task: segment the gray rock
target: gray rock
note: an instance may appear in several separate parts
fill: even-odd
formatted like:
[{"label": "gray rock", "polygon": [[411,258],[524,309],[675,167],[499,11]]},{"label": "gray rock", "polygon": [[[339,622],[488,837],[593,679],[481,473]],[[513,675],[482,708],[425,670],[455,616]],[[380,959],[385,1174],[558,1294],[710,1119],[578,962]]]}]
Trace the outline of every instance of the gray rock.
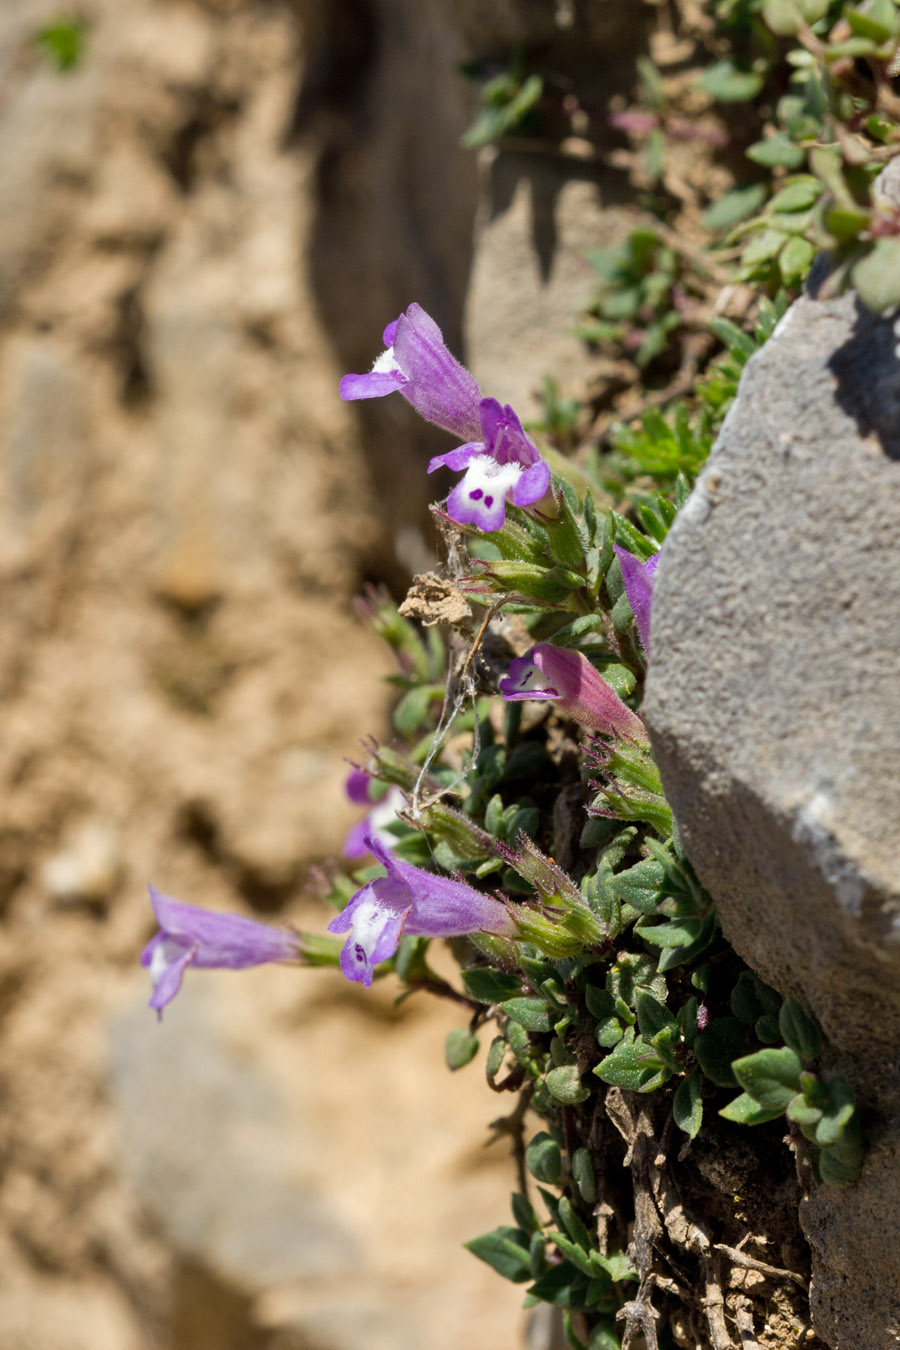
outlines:
[{"label": "gray rock", "polygon": [[817,1332],[837,1350],[894,1348],[900,1335],[900,1176],[896,1164],[900,1102],[900,685],[900,373],[896,318],[873,316],[848,295],[830,302],[801,298],[748,369],[716,447],[670,537],[657,577],[646,709],[648,726],[689,857],[717,903],[726,937],[761,976],[811,1009],[828,1037],[831,1066],[852,1081],[861,1107],[868,1151],[861,1182],[849,1191],[815,1187],[803,1218],[814,1256],[813,1304]]},{"label": "gray rock", "polygon": [[160,1025],[142,1002],[125,1011],[112,1026],[110,1084],[117,1115],[123,1166],[139,1197],[185,1265],[208,1272],[218,1283],[251,1295],[280,1282],[350,1273],[358,1256],[354,1240],[328,1211],[311,1131],[305,1140],[275,1081],[229,1041],[215,995],[216,980],[207,979],[206,986],[187,984]]}]

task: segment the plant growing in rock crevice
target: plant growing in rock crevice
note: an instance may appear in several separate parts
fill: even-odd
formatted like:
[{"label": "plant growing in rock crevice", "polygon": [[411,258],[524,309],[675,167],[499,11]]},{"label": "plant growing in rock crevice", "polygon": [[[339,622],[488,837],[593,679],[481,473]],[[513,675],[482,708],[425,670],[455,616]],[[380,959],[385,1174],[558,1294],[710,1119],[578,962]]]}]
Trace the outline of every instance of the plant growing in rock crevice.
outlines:
[{"label": "plant growing in rock crevice", "polygon": [[[512,1104],[495,1128],[511,1138],[519,1174],[510,1223],[471,1241],[470,1250],[508,1279],[527,1285],[526,1301],[561,1307],[569,1344],[579,1350],[645,1346],[816,1346],[809,1320],[808,1261],[796,1215],[804,1189],[854,1183],[862,1161],[861,1129],[850,1088],[828,1070],[828,1052],[805,1009],[761,982],[722,937],[713,903],[685,856],[639,711],[650,650],[653,579],[668,533],[728,408],[745,362],[772,332],[819,246],[831,250],[830,290],[852,282],[876,309],[899,297],[896,210],[874,193],[875,169],[900,147],[893,81],[900,15],[892,0],[863,4],[726,0],[706,7],[735,47],[706,73],[701,89],[720,105],[788,86],[768,104],[767,132],[749,146],[750,160],[775,174],[707,218],[711,233],[730,231],[731,253],[697,265],[707,279],[752,282],[743,315],[691,314],[687,251],[678,252],[663,219],[596,261],[603,283],[585,337],[630,349],[637,365],[648,370],[691,325],[705,335],[678,377],[629,424],[610,427],[605,451],[567,462],[470,377],[445,348],[437,325],[415,304],[385,329],[385,349],[369,373],[344,377],[346,399],[399,394],[463,443],[431,461],[463,474],[435,515],[448,555],[439,571],[418,579],[399,610],[383,595],[369,598],[370,615],[399,658],[394,742],[370,745],[356,775],[392,806],[364,836],[382,866],[332,878],[327,890],[345,943],[307,935],[251,947],[261,961],[296,955],[307,964],[334,965],[365,984],[393,973],[405,988],[451,998],[466,1014],[444,1047],[449,1068],[462,1070],[486,1040],[488,1086]],[[542,87],[522,73],[488,94],[477,141],[509,130],[537,108]],[[450,936],[460,969],[455,983],[428,965],[432,937]],[[212,963],[209,945],[179,930],[179,968]],[[659,135],[673,134],[663,88],[644,67]],[[571,445],[579,416],[547,387],[554,420]],[[617,126],[638,137],[642,127],[626,109]]]}]

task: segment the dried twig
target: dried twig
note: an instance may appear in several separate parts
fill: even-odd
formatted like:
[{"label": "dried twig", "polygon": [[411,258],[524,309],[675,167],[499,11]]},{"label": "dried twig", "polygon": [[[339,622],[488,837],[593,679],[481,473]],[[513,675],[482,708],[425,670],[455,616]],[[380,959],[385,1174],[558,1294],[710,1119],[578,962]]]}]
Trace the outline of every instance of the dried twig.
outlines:
[{"label": "dried twig", "polygon": [[757,1259],[738,1249],[722,1244],[715,1244],[715,1249],[723,1253],[736,1265],[765,1274],[777,1279],[790,1279],[806,1292],[808,1288],[807,1278],[795,1272],[773,1266]]},{"label": "dried twig", "polygon": [[703,1262],[704,1271],[705,1293],[704,1306],[713,1350],[734,1350],[734,1344],[729,1333],[726,1323],[721,1281],[721,1258],[711,1254]]}]

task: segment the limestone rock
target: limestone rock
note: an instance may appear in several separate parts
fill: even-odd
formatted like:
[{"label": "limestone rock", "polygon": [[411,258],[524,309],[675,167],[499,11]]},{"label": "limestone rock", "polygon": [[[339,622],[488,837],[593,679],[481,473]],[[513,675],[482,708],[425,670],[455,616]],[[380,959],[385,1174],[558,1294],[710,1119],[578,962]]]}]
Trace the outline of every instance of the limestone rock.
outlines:
[{"label": "limestone rock", "polygon": [[179,1254],[239,1289],[256,1289],[289,1279],[350,1273],[357,1255],[352,1237],[327,1209],[311,1131],[290,1117],[277,1085],[261,1066],[228,1041],[208,986],[196,983],[181,990],[179,1012],[158,1024],[141,1001],[119,1017],[112,1027],[111,1087],[118,1113],[124,1167],[142,1201]]},{"label": "limestone rock", "polygon": [[726,937],[761,976],[811,1009],[827,1035],[832,1066],[854,1084],[867,1134],[868,1153],[860,1184],[847,1192],[820,1186],[812,1192],[804,1219],[814,1256],[813,1303],[817,1332],[837,1350],[887,1350],[900,1336],[900,1245],[896,1242],[900,1194],[896,1121],[900,1107],[900,704],[900,371],[896,317],[874,316],[849,295],[827,302],[804,297],[791,309],[766,347],[750,361],[719,441],[668,541],[657,578],[646,710],[648,726],[688,854],[718,905]]}]

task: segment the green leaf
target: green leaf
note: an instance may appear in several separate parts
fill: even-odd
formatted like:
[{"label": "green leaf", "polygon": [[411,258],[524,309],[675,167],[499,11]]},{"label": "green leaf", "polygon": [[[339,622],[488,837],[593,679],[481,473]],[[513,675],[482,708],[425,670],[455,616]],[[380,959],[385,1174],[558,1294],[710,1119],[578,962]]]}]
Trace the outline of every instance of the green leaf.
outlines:
[{"label": "green leaf", "polygon": [[546,1254],[546,1238],[542,1230],[538,1229],[532,1233],[529,1249],[529,1266],[532,1279],[538,1279],[546,1272],[548,1264]]},{"label": "green leaf", "polygon": [[702,1125],[703,1110],[701,1090],[702,1086],[700,1076],[695,1073],[682,1078],[673,1100],[673,1114],[676,1125],[692,1139],[696,1137]]},{"label": "green leaf", "polygon": [[728,1120],[738,1124],[751,1125],[763,1124],[781,1115],[783,1111],[776,1109],[765,1109],[750,1095],[743,1093],[719,1111],[719,1115]]},{"label": "green leaf", "polygon": [[754,1029],[757,1037],[764,1045],[775,1045],[782,1040],[778,1019],[773,1013],[766,1013],[756,1021]]},{"label": "green leaf", "polygon": [[637,1272],[626,1252],[616,1251],[604,1255],[598,1252],[592,1254],[596,1267],[606,1272],[616,1284],[622,1282],[638,1279]]},{"label": "green leaf", "polygon": [[841,203],[837,205],[829,205],[823,214],[822,223],[826,231],[839,242],[846,243],[855,240],[862,231],[868,227],[871,221],[871,215],[869,211],[852,204]]},{"label": "green leaf", "polygon": [[591,1333],[588,1343],[588,1350],[621,1350],[621,1341],[615,1330],[615,1325],[612,1321],[602,1325],[597,1325]]},{"label": "green leaf", "polygon": [[759,72],[741,69],[730,58],[723,58],[709,67],[698,82],[699,87],[712,98],[719,102],[742,102],[752,100],[760,91],[764,82],[764,76]]},{"label": "green leaf", "polygon": [[533,1058],[533,1049],[529,1037],[529,1033],[517,1022],[509,1021],[506,1030],[507,1039],[511,1050],[519,1063],[526,1067],[532,1066]]},{"label": "green leaf", "polygon": [[537,1180],[550,1185],[556,1185],[562,1173],[562,1155],[558,1145],[547,1132],[541,1131],[533,1137],[526,1148],[525,1155],[526,1166]]},{"label": "green leaf", "polygon": [[514,1218],[519,1229],[528,1234],[535,1232],[539,1227],[539,1221],[533,1207],[527,1197],[519,1192],[514,1192],[511,1197],[511,1204]]},{"label": "green leaf", "polygon": [[586,1204],[591,1205],[595,1203],[597,1194],[595,1174],[589,1149],[580,1146],[573,1154],[571,1162],[572,1174],[582,1199]]},{"label": "green leaf", "polygon": [[900,16],[891,0],[870,0],[867,5],[856,7],[848,7],[845,11],[845,17],[854,35],[868,38],[878,43],[882,43],[895,36],[900,24]]},{"label": "green leaf", "polygon": [[769,168],[777,167],[800,168],[806,160],[806,152],[786,135],[779,133],[772,137],[755,143],[746,151],[747,157],[756,163]]},{"label": "green leaf", "polygon": [[741,265],[745,268],[754,267],[775,257],[786,242],[787,236],[782,231],[770,229],[764,229],[751,239],[744,249],[741,256]]},{"label": "green leaf", "polygon": [[600,1048],[610,1049],[620,1042],[624,1034],[624,1028],[618,1018],[610,1016],[597,1023],[595,1029],[597,1043]]},{"label": "green leaf", "polygon": [[564,1196],[560,1201],[559,1210],[559,1219],[570,1239],[587,1251],[591,1249],[591,1240],[589,1232],[580,1218],[571,1201]]},{"label": "green leaf", "polygon": [[557,1247],[560,1253],[564,1257],[582,1273],[591,1278],[595,1272],[590,1260],[589,1253],[571,1239],[560,1233],[551,1234],[551,1239]]},{"label": "green leaf", "polygon": [[545,1302],[563,1307],[582,1307],[584,1291],[586,1287],[585,1277],[567,1260],[552,1268],[534,1283],[527,1292],[530,1305],[536,1302]]},{"label": "green leaf", "polygon": [[462,983],[466,993],[479,1002],[487,1004],[502,1003],[521,991],[521,979],[514,975],[485,966],[472,968],[461,972]]},{"label": "green leaf", "polygon": [[699,1005],[696,996],[690,996],[677,1012],[677,1019],[682,1038],[687,1048],[692,1049],[699,1031],[698,1021]]},{"label": "green leaf", "polygon": [[709,322],[709,328],[728,349],[731,354],[738,354],[745,357],[753,356],[757,349],[757,344],[752,337],[731,321],[723,317],[713,317]]},{"label": "green leaf", "polygon": [[794,236],[788,240],[778,257],[779,268],[782,278],[787,285],[797,286],[804,280],[814,259],[816,251],[814,246],[807,240],[799,236]]},{"label": "green leaf", "polygon": [[779,1113],[783,1112],[800,1087],[801,1061],[792,1049],[785,1047],[778,1049],[768,1048],[751,1055],[736,1059],[731,1066],[740,1086],[764,1109]]},{"label": "green leaf", "polygon": [[695,1039],[694,1052],[705,1075],[718,1086],[725,1087],[736,1085],[738,1081],[731,1063],[746,1047],[746,1030],[742,1023],[731,1017],[713,1018]]},{"label": "green leaf", "polygon": [[763,0],[762,11],[764,22],[778,36],[791,36],[797,33],[801,24],[811,25],[827,14],[828,0]]},{"label": "green leaf", "polygon": [[472,125],[459,140],[464,148],[477,148],[508,132],[514,131],[539,101],[543,91],[543,81],[540,75],[532,74],[519,87],[507,72],[486,84],[481,92],[484,103]]},{"label": "green leaf", "polygon": [[732,1014],[747,1026],[753,1026],[766,1010],[759,995],[760,983],[756,976],[749,970],[742,970],[732,989],[730,997],[730,1007]]},{"label": "green leaf", "polygon": [[454,1028],[447,1033],[445,1044],[445,1060],[448,1067],[451,1071],[455,1071],[470,1063],[477,1053],[479,1046],[478,1038],[465,1028]]},{"label": "green leaf", "polygon": [[503,1277],[515,1283],[522,1283],[531,1278],[526,1235],[519,1229],[503,1226],[463,1244],[471,1253],[490,1266]]},{"label": "green leaf", "polygon": [[585,1003],[589,1012],[594,1019],[599,1020],[612,1016],[615,1010],[615,1000],[612,994],[607,990],[588,983],[584,990]]},{"label": "green leaf", "polygon": [[530,1032],[549,1032],[551,1028],[550,1012],[545,1001],[540,999],[519,997],[506,1000],[500,1004],[500,1008],[510,1019]]},{"label": "green leaf", "polygon": [[562,1065],[548,1072],[545,1079],[546,1086],[551,1095],[557,1100],[567,1105],[576,1105],[586,1100],[590,1095],[590,1089],[581,1084],[581,1075],[576,1065]]},{"label": "green leaf", "polygon": [[646,1040],[650,1040],[664,1029],[671,1028],[677,1032],[677,1023],[668,1008],[648,991],[641,989],[635,995],[635,1006],[640,1034]]},{"label": "green leaf", "polygon": [[787,181],[786,185],[770,200],[769,210],[785,212],[803,210],[811,206],[817,201],[823,190],[821,182],[814,175],[802,175]]},{"label": "green leaf", "polygon": [[652,859],[647,859],[621,872],[615,874],[608,880],[612,891],[621,904],[628,904],[645,916],[655,914],[664,897],[660,890],[665,878],[664,870],[660,864]]},{"label": "green leaf", "polygon": [[662,952],[658,962],[658,972],[662,974],[680,965],[692,962],[708,947],[715,937],[717,925],[717,916],[713,910],[704,919],[700,920],[696,937],[685,945],[667,946]]},{"label": "green leaf", "polygon": [[443,686],[428,684],[413,686],[401,699],[394,711],[393,718],[396,728],[404,735],[411,736],[416,732],[428,715],[431,703],[443,697]]},{"label": "green leaf", "polygon": [[789,1103],[784,1113],[789,1120],[799,1126],[807,1138],[814,1139],[815,1127],[822,1118],[822,1109],[809,1101],[805,1094],[799,1092]]},{"label": "green leaf", "polygon": [[854,1095],[848,1084],[841,1077],[836,1077],[827,1082],[828,1102],[823,1111],[822,1116],[815,1129],[815,1142],[824,1148],[834,1144],[840,1139],[855,1110],[855,1100]]},{"label": "green leaf", "polygon": [[727,230],[754,213],[760,208],[766,198],[766,189],[764,184],[751,184],[728,191],[704,212],[701,223],[705,229],[715,232]]},{"label": "green leaf", "polygon": [[839,1185],[852,1185],[858,1180],[861,1169],[863,1156],[862,1144],[851,1150],[823,1149],[819,1158],[819,1174],[824,1184]]},{"label": "green leaf", "polygon": [[881,312],[900,304],[900,237],[878,239],[866,256],[851,269],[851,279],[860,297],[868,308],[876,312]]},{"label": "green leaf", "polygon": [[705,920],[697,919],[680,920],[674,919],[665,923],[650,927],[642,927],[638,930],[642,939],[652,945],[663,948],[684,946],[695,941]]},{"label": "green leaf", "polygon": [[486,1075],[489,1081],[494,1079],[502,1066],[508,1045],[506,1039],[500,1035],[493,1039],[489,1048],[486,1063]]},{"label": "green leaf", "polygon": [[[611,1053],[602,1060],[593,1070],[594,1074],[610,1085],[633,1091],[641,1091],[657,1076],[664,1067],[661,1060],[643,1040],[635,1037],[634,1027],[626,1030],[623,1038]],[[665,1071],[666,1078],[670,1075]]]}]

